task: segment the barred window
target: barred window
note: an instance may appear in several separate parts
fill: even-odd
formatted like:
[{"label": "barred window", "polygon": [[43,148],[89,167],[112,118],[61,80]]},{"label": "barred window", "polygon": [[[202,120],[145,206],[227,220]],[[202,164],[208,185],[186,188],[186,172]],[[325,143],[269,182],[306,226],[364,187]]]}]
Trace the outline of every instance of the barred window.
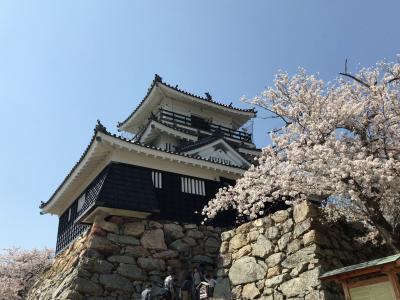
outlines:
[{"label": "barred window", "polygon": [[161,189],[162,187],[162,174],[161,172],[153,171],[152,172],[152,178],[153,186],[156,188]]},{"label": "barred window", "polygon": [[192,194],[205,196],[205,184],[204,180],[197,179],[185,177],[181,177],[181,191],[185,193],[189,193]]}]

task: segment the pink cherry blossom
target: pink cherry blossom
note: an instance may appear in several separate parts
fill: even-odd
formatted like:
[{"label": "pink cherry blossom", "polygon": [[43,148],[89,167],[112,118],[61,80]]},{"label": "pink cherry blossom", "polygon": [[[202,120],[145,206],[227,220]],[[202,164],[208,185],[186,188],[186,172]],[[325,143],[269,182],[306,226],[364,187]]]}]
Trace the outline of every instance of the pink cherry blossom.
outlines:
[{"label": "pink cherry blossom", "polygon": [[7,249],[0,253],[0,299],[6,299],[10,300],[25,299],[26,294],[38,275],[51,264],[52,258],[52,251],[48,249],[39,250],[35,249],[31,250],[24,250],[17,248],[10,248],[12,249]]},{"label": "pink cherry blossom", "polygon": [[268,207],[275,202],[284,200],[289,204],[306,199],[320,200],[328,216],[333,219],[344,216],[351,220],[361,220],[379,231],[388,243],[399,245],[398,227],[400,223],[400,92],[400,63],[379,62],[375,67],[361,69],[357,74],[343,74],[333,82],[326,83],[316,75],[309,75],[302,69],[291,78],[286,72],[279,72],[276,76],[273,87],[267,89],[258,96],[243,101],[263,108],[282,121],[282,127],[275,129],[271,133],[272,144],[263,149],[257,163],[248,170],[235,186],[221,189],[202,211],[206,219],[214,218],[218,212],[234,207],[238,213],[252,219],[268,211]]}]

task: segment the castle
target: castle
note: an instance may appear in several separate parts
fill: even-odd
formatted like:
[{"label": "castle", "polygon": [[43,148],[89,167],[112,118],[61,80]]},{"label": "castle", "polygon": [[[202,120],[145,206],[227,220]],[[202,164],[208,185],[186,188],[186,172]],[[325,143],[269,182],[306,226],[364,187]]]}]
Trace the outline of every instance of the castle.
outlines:
[{"label": "castle", "polygon": [[[243,173],[260,152],[253,143],[251,127],[243,128],[257,113],[252,109],[241,109],[214,101],[209,93],[203,98],[178,89],[163,82],[161,77],[156,75],[145,97],[127,119],[118,124],[119,136],[112,134],[99,122],[96,127],[91,141],[79,160],[61,184],[47,202],[41,204],[42,213],[50,213],[59,216],[59,223],[56,250],[58,254],[89,228],[99,213],[117,216],[160,219],[199,224],[202,220],[201,209],[216,193],[222,187],[233,184]],[[214,225],[232,225],[235,218],[233,212],[226,212],[213,221]]]}]

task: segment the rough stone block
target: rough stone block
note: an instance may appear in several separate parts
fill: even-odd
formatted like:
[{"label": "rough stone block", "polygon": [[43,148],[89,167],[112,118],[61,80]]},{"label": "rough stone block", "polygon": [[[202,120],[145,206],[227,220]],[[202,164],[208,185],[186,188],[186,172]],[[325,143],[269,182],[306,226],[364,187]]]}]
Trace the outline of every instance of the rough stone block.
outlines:
[{"label": "rough stone block", "polygon": [[165,235],[167,239],[174,240],[178,239],[183,238],[185,234],[184,234],[182,226],[176,224],[170,223],[164,225],[164,229]]},{"label": "rough stone block", "polygon": [[235,232],[234,230],[231,230],[223,232],[221,234],[221,239],[222,241],[226,241],[230,239],[234,236]]},{"label": "rough stone block", "polygon": [[89,248],[93,249],[105,254],[111,254],[118,253],[120,249],[118,245],[116,245],[106,238],[104,237],[96,236],[92,236],[89,242]]},{"label": "rough stone block", "polygon": [[201,239],[205,236],[204,235],[201,231],[197,230],[189,230],[186,232],[186,236],[189,237],[196,239]]},{"label": "rough stone block", "polygon": [[190,246],[182,240],[181,239],[173,242],[169,245],[169,249],[170,248],[179,252],[185,252],[189,250]]},{"label": "rough stone block", "polygon": [[273,288],[277,286],[289,278],[288,274],[283,274],[281,275],[275,276],[265,280],[265,287],[269,288]]},{"label": "rough stone block", "polygon": [[249,254],[252,250],[252,249],[251,245],[247,245],[241,248],[236,252],[232,254],[232,259],[235,260],[239,259],[239,258]]},{"label": "rough stone block", "polygon": [[302,263],[306,263],[310,262],[314,259],[317,248],[315,244],[302,249],[288,256],[282,263],[282,266],[290,269],[295,267]]},{"label": "rough stone block", "polygon": [[271,255],[267,258],[266,263],[268,267],[273,267],[277,265],[282,261],[285,256],[284,253],[280,252],[279,253],[275,253]]},{"label": "rough stone block", "polygon": [[144,224],[141,222],[129,222],[131,223],[126,223],[124,227],[124,234],[129,235],[136,237],[138,237],[143,234],[145,227],[144,229]]},{"label": "rough stone block", "polygon": [[280,210],[271,215],[271,217],[274,221],[276,223],[281,223],[287,220],[289,216],[289,214],[287,210]]},{"label": "rough stone block", "polygon": [[110,263],[104,260],[100,259],[92,258],[88,258],[90,259],[84,259],[86,260],[84,264],[83,262],[83,268],[91,272],[101,273],[104,274],[111,273],[111,272],[113,268],[113,264]]},{"label": "rough stone block", "polygon": [[254,299],[261,294],[260,293],[260,292],[254,283],[250,283],[245,285],[244,286],[242,290],[242,295],[243,299]]},{"label": "rough stone block", "polygon": [[306,232],[311,228],[311,221],[310,219],[306,219],[300,223],[296,224],[294,228],[293,233],[294,238],[297,238]]},{"label": "rough stone block", "polygon": [[100,295],[103,293],[103,289],[100,285],[95,283],[90,280],[83,278],[78,277],[75,281],[75,285],[74,289],[78,292],[83,294],[94,295]]},{"label": "rough stone block", "polygon": [[140,243],[138,239],[134,237],[130,236],[122,235],[118,235],[113,233],[109,233],[107,236],[108,239],[114,242],[119,244],[136,245],[140,245]]},{"label": "rough stone block", "polygon": [[164,238],[164,232],[160,229],[156,229],[154,230],[148,230],[144,232],[140,240],[140,242],[144,248],[149,249],[162,250],[166,250],[167,248]]},{"label": "rough stone block", "polygon": [[278,246],[279,250],[283,251],[286,247],[289,242],[290,242],[292,234],[293,233],[289,232],[287,233],[282,235],[282,236],[278,241]]},{"label": "rough stone block", "polygon": [[277,239],[279,236],[279,229],[276,227],[269,227],[266,231],[265,235],[266,237],[267,238],[271,240]]},{"label": "rough stone block", "polygon": [[245,256],[234,262],[233,263],[229,271],[229,278],[233,285],[243,284],[244,283],[248,283],[263,279],[266,275],[266,271],[264,267],[263,267],[257,263],[254,257]]},{"label": "rough stone block", "polygon": [[[117,273],[125,277],[135,280],[142,281],[146,279],[146,275],[145,274],[137,265],[131,264],[120,264],[120,265],[117,270]],[[102,282],[102,277],[100,277],[100,281]]]},{"label": "rough stone block", "polygon": [[164,250],[166,251],[159,252],[154,254],[153,257],[156,258],[165,259],[169,259],[178,257],[179,253],[177,251],[171,250]]},{"label": "rough stone block", "polygon": [[220,242],[216,238],[210,237],[211,238],[207,238],[207,240],[205,242],[205,247],[208,248],[214,248],[218,249],[220,246]]},{"label": "rough stone block", "polygon": [[140,257],[137,262],[140,267],[145,271],[151,271],[156,270],[161,271],[165,270],[165,264],[164,260],[155,258],[144,258]]},{"label": "rough stone block", "polygon": [[230,240],[229,247],[229,251],[233,251],[241,248],[247,244],[247,240],[246,235],[242,234],[237,234]]},{"label": "rough stone block", "polygon": [[273,248],[273,244],[263,235],[259,235],[259,236],[256,243],[252,245],[252,255],[258,257],[264,258],[272,252]]},{"label": "rough stone block", "polygon": [[150,255],[150,252],[143,247],[141,246],[127,246],[125,249],[125,254],[130,255],[134,257],[145,257]]},{"label": "rough stone block", "polygon": [[303,294],[303,295],[308,291],[312,290],[315,286],[319,284],[319,269],[317,268],[303,273],[298,277],[294,278],[281,284],[280,288],[283,294],[287,297],[294,297]]},{"label": "rough stone block", "polygon": [[100,280],[101,284],[103,284],[106,289],[111,290],[117,290],[122,291],[129,292],[133,291],[133,287],[131,281],[126,278],[117,274],[105,274],[107,275],[102,275],[100,276]]},{"label": "rough stone block", "polygon": [[303,201],[299,203],[295,205],[294,204],[293,213],[293,218],[296,223],[302,222],[303,221],[310,217],[315,216],[316,212],[315,209],[312,204],[311,204],[307,201]]}]

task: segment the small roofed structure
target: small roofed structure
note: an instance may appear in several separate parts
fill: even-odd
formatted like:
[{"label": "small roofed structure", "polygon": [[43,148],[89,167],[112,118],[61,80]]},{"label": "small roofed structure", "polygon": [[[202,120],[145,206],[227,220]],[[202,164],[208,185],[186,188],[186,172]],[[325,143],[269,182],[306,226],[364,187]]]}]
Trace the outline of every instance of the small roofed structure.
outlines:
[{"label": "small roofed structure", "polygon": [[341,284],[345,294],[346,300],[400,300],[400,286],[399,282],[400,278],[400,253],[394,255],[337,269],[327,272],[320,276],[321,281],[335,281]]}]

